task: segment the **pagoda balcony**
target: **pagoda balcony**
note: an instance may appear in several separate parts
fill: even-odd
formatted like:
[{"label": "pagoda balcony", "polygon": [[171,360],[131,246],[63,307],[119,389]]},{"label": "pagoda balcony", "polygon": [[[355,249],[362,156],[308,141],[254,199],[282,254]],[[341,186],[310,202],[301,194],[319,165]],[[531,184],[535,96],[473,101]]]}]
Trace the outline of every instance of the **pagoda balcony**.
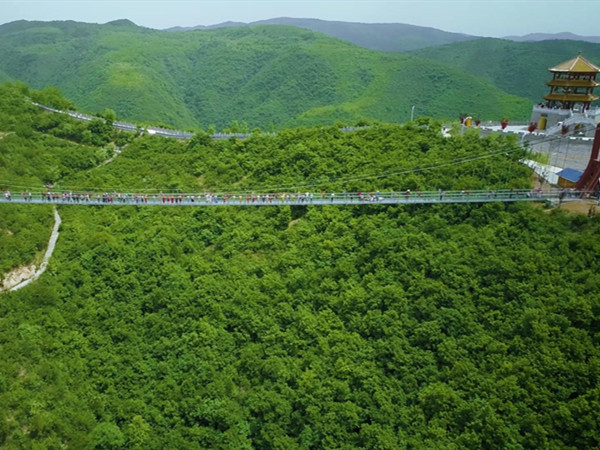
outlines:
[{"label": "pagoda balcony", "polygon": [[546,85],[551,86],[561,87],[588,88],[594,88],[600,86],[600,82],[593,80],[575,80],[557,79],[546,82]]}]

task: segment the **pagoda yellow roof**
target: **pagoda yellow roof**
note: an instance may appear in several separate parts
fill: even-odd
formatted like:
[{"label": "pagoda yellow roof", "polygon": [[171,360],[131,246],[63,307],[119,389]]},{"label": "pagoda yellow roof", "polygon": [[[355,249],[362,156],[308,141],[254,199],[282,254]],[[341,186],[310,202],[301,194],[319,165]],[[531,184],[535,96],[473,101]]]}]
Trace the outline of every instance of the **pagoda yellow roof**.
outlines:
[{"label": "pagoda yellow roof", "polygon": [[549,69],[549,71],[554,72],[564,72],[587,73],[596,73],[600,72],[600,68],[589,61],[580,55],[572,59],[562,63],[554,67]]}]

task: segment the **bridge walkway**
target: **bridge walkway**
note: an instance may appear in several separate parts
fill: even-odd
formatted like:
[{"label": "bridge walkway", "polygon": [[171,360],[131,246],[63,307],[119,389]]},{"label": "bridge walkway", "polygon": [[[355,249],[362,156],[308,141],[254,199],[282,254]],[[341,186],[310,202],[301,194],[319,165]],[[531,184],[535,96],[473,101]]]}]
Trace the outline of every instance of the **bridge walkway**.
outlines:
[{"label": "bridge walkway", "polygon": [[245,193],[235,194],[190,194],[178,193],[156,194],[118,193],[91,194],[87,193],[55,193],[33,194],[25,193],[14,195],[7,191],[0,198],[0,204],[43,204],[89,206],[151,206],[174,207],[248,206],[275,206],[290,205],[294,206],[321,205],[355,205],[362,206],[378,204],[386,205],[409,204],[449,204],[505,202],[540,202],[549,201],[553,203],[579,199],[582,195],[581,191],[558,189],[545,190],[517,189],[510,190],[442,191],[410,191],[378,194],[344,193],[292,194],[278,194],[274,193],[256,194]]}]

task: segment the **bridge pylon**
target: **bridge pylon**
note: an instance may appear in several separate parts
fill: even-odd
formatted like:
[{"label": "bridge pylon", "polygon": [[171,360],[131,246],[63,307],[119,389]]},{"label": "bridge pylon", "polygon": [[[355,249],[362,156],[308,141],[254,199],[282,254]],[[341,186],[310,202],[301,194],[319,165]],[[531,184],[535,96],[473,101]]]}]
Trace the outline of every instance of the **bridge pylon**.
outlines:
[{"label": "bridge pylon", "polygon": [[588,164],[583,174],[576,185],[576,190],[581,191],[583,197],[598,189],[600,178],[600,162],[599,158],[600,144],[600,124],[598,124],[596,128],[591,154]]}]

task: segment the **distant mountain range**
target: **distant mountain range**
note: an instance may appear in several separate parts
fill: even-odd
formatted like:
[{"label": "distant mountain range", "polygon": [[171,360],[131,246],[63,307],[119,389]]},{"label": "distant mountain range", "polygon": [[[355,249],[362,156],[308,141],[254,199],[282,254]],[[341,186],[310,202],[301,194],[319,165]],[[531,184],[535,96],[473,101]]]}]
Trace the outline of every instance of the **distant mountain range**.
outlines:
[{"label": "distant mountain range", "polygon": [[[178,27],[170,28],[164,31],[187,31],[200,29],[204,30],[229,27],[242,27],[260,25],[288,25],[323,33],[368,49],[391,52],[399,52],[415,50],[458,42],[465,42],[479,39],[482,37],[458,33],[448,32],[433,28],[397,23],[383,23],[377,24],[334,21],[315,19],[281,17],[248,23],[240,22],[226,22],[210,26]],[[546,33],[534,33],[521,36],[508,36],[501,39],[519,42],[532,42],[554,40],[567,40],[600,43],[600,36],[583,36],[568,32],[550,34]]]},{"label": "distant mountain range", "polygon": [[535,33],[529,34],[522,36],[508,36],[503,39],[521,42],[535,42],[539,41],[560,40],[567,40],[580,41],[594,43],[600,43],[600,36],[583,36],[568,32],[563,32],[559,33],[550,34],[546,33]]},{"label": "distant mountain range", "polygon": [[220,24],[208,26],[199,26],[186,28],[180,27],[170,28],[164,31],[187,31],[201,29],[211,29],[229,27],[240,27],[262,25],[282,25],[298,27],[325,34],[354,44],[369,49],[390,52],[399,52],[413,50],[421,48],[478,39],[478,37],[464,34],[448,32],[433,28],[405,24],[393,23],[372,24],[335,21],[328,21],[316,19],[292,18],[282,17],[248,23],[234,22],[227,22]]}]

